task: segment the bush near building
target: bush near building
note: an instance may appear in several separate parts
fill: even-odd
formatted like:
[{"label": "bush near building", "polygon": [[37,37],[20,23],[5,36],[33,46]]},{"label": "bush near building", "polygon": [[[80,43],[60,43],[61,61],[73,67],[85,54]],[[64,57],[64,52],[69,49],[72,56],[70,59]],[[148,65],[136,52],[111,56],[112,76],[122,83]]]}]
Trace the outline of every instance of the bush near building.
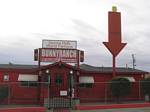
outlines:
[{"label": "bush near building", "polygon": [[117,103],[121,103],[120,98],[124,96],[126,96],[130,93],[131,89],[131,83],[127,78],[121,77],[116,77],[112,79],[109,83],[109,88],[113,97],[115,97],[115,98],[117,102]]}]

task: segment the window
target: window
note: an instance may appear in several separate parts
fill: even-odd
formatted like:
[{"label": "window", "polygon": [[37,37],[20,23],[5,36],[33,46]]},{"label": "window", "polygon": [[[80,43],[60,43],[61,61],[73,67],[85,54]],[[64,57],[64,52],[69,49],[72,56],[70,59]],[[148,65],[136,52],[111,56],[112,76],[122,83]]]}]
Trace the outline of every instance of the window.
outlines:
[{"label": "window", "polygon": [[80,76],[79,79],[79,87],[82,88],[92,88],[92,87],[94,83],[94,77],[92,76]]},{"label": "window", "polygon": [[59,86],[63,83],[62,76],[60,75],[56,75],[56,77],[55,82],[57,86]]},{"label": "window", "polygon": [[26,87],[37,87],[38,85],[37,81],[21,81],[20,84],[21,82],[21,86]]},{"label": "window", "polygon": [[19,74],[18,81],[20,81],[20,85],[24,87],[37,87],[38,85],[38,75],[28,74]]},{"label": "window", "polygon": [[92,88],[93,84],[91,83],[80,83],[79,86],[81,88]]},{"label": "window", "polygon": [[28,74],[19,74],[18,81],[38,81],[38,75]]},{"label": "window", "polygon": [[9,81],[9,75],[8,74],[4,74],[3,79],[5,81]]}]

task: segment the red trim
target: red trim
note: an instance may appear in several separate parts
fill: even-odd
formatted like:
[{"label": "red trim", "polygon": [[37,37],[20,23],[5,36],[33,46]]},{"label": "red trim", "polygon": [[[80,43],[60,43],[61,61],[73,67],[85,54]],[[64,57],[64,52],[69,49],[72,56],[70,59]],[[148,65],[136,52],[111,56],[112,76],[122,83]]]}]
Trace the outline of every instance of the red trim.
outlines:
[{"label": "red trim", "polygon": [[17,108],[4,108],[0,109],[0,112],[46,112],[46,108],[42,107],[19,107]]},{"label": "red trim", "polygon": [[150,107],[150,103],[141,103],[139,104],[112,104],[108,105],[110,104],[104,105],[86,105],[88,106],[84,105],[85,106],[81,105],[77,105],[76,108],[78,110],[90,110],[103,109],[108,109],[121,108],[139,108],[146,107]]}]

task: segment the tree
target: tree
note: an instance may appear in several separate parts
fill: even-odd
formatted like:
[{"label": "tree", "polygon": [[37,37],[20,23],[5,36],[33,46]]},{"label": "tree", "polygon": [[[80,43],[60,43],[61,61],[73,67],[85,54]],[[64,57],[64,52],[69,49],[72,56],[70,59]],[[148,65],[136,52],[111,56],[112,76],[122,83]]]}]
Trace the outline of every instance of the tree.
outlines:
[{"label": "tree", "polygon": [[116,77],[112,79],[109,83],[109,88],[111,92],[112,96],[114,96],[116,99],[118,104],[119,102],[120,104],[120,97],[121,97],[125,96],[129,94],[131,90],[131,83],[127,78],[121,77]]},{"label": "tree", "polygon": [[150,103],[150,77],[146,78],[145,78],[140,81],[140,85],[141,89],[144,94],[144,95],[148,95],[148,100]]}]

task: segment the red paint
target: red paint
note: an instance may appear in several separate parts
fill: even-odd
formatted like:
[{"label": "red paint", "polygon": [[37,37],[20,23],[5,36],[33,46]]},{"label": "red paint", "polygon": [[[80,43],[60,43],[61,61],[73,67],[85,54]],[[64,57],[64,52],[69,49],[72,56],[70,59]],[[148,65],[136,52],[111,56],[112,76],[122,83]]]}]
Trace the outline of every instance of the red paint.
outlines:
[{"label": "red paint", "polygon": [[110,104],[104,105],[86,105],[88,106],[84,105],[85,106],[81,105],[77,105],[76,108],[78,110],[91,110],[104,109],[113,109],[118,108],[116,109],[121,108],[139,108],[146,107],[150,107],[150,103],[142,103],[140,104],[112,104],[108,105]]},{"label": "red paint", "polygon": [[[13,69],[15,70],[9,71],[6,70],[6,71],[1,70],[3,71],[0,71],[0,79],[1,85],[6,85],[10,87],[11,89],[9,90],[10,94],[9,99],[7,99],[3,102],[0,101],[0,103],[4,103],[6,104],[10,103],[17,104],[36,104],[37,102],[37,89],[39,88],[33,87],[22,87],[18,81],[18,77],[20,73],[31,74],[36,74],[35,72],[31,72],[33,71],[29,69],[30,70],[24,70],[20,71]],[[10,74],[9,75],[9,81],[3,81],[3,77],[4,73]]]},{"label": "red paint", "polygon": [[46,108],[42,107],[18,107],[16,108],[2,108],[1,107],[0,112],[46,112]]},{"label": "red paint", "polygon": [[[95,83],[94,83],[92,88],[79,88],[78,92],[79,98],[81,103],[98,102],[108,102],[112,101],[112,97],[113,98],[110,91],[108,91],[108,86],[107,82],[111,80],[112,78],[112,77],[111,73],[85,73],[81,72],[80,76],[93,76],[94,78]],[[139,85],[138,81],[142,80],[141,79],[141,78],[140,74],[131,74],[119,73],[121,74],[117,74],[117,76],[134,77],[137,82],[133,83],[132,84],[132,88],[131,92],[128,96],[124,97],[123,96],[123,101],[137,101],[143,99],[143,95],[139,96]]]},{"label": "red paint", "polygon": [[108,15],[108,42],[103,42],[103,43],[108,49],[111,53],[112,55],[116,57],[119,53],[124,47],[126,44],[127,43],[121,43],[121,13],[119,12],[109,12]]},{"label": "red paint", "polygon": [[[32,87],[28,88],[24,87],[22,87],[18,84],[13,85],[13,84],[10,83],[16,82],[14,83],[18,82],[18,77],[20,73],[27,73],[34,74],[38,74],[38,70],[37,72],[31,72],[35,70],[17,71],[15,71],[15,69],[6,73],[8,73],[10,75],[10,79],[9,83],[11,87],[10,103],[11,104],[35,104],[39,103],[39,104],[43,105],[44,99],[45,98],[47,98],[48,94],[47,90],[49,89],[43,85],[41,85],[40,91],[38,89],[39,88]],[[75,98],[79,98],[81,102],[102,102],[106,101],[106,89],[107,85],[106,83],[112,79],[112,76],[110,71],[102,73],[98,72],[92,72],[84,71],[79,69],[80,75],[81,76],[93,76],[94,78],[95,83],[94,83],[92,88],[88,89],[89,88],[79,88],[77,83],[75,86]],[[43,71],[49,69],[49,70],[51,74],[51,80],[50,93],[50,97],[55,97],[53,96],[59,97],[60,95],[60,91],[58,90],[68,90],[68,78],[69,72],[70,70],[74,70],[74,78],[75,82],[78,82],[78,75],[76,75],[77,71],[70,65],[63,63],[55,63],[46,66],[42,66],[41,69]],[[143,95],[139,96],[139,85],[137,82],[135,84],[134,82],[132,86],[132,90],[131,94],[126,97],[123,98],[124,101],[135,100],[143,99],[144,98]],[[135,78],[136,80],[137,81],[141,80],[142,76],[141,78],[142,73],[118,73],[115,75],[120,76],[125,76],[130,77],[130,76]],[[55,81],[55,77],[57,73],[61,73],[62,76],[64,81],[63,82],[62,86],[58,87],[56,86]],[[6,71],[2,70],[1,72],[0,70],[0,80],[1,84],[4,83],[3,78],[3,74],[7,72]],[[112,97],[109,91],[107,91],[107,102],[111,100]],[[8,99],[6,99],[5,102],[3,102],[1,101],[0,103],[4,103],[6,104],[8,103]],[[40,92],[40,98],[39,97],[39,92]],[[68,96],[64,96],[62,97],[66,97]],[[36,99],[40,99],[40,102],[39,100],[38,100]]]}]

